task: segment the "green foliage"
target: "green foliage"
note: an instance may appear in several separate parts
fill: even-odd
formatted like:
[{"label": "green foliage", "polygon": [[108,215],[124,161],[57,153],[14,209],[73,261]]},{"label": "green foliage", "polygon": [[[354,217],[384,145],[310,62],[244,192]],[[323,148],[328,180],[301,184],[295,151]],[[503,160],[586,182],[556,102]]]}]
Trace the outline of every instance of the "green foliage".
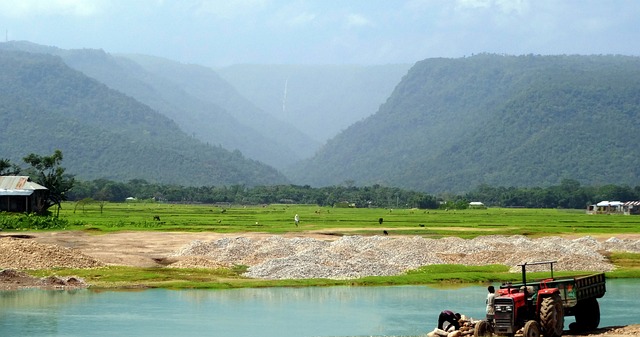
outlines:
[{"label": "green foliage", "polygon": [[495,207],[550,208],[583,209],[588,205],[603,200],[640,200],[640,185],[634,188],[613,185],[597,186],[582,186],[574,180],[563,180],[560,185],[543,188],[492,187],[487,185],[482,185],[463,195],[444,194],[438,197],[421,192],[385,187],[378,185],[358,187],[354,186],[335,186],[315,188],[309,186],[285,185],[245,187],[240,185],[188,187],[173,185],[152,184],[144,180],[138,179],[123,183],[100,179],[92,181],[77,181],[69,196],[73,201],[91,197],[96,200],[119,202],[130,196],[143,201],[210,203],[222,203],[251,205],[280,203],[285,204],[314,204],[320,206],[347,207],[354,205],[359,208],[368,207],[438,209],[461,210],[469,208],[469,201],[482,201],[485,205]]},{"label": "green foliage", "polygon": [[65,155],[65,167],[80,179],[95,179],[106,178],[121,181],[140,179],[189,186],[221,184],[225,185],[240,184],[254,185],[261,184],[286,183],[287,179],[274,169],[256,161],[246,159],[239,151],[231,152],[218,147],[207,145],[185,134],[173,121],[130,97],[109,88],[75,70],[70,69],[60,58],[48,55],[0,50],[0,99],[3,103],[0,109],[0,124],[6,126],[0,134],[0,156],[15,161],[26,153],[50,153],[59,148]]},{"label": "green foliage", "polygon": [[625,201],[640,200],[640,185],[633,188],[626,186],[607,185],[601,186],[583,186],[575,180],[569,179],[563,179],[559,185],[550,186],[546,188],[536,187],[529,188],[523,187],[519,188],[513,187],[494,187],[483,184],[466,193],[464,197],[468,200],[478,200],[489,206],[537,208],[551,208],[584,209],[589,205],[604,200],[614,200]]},{"label": "green foliage", "polygon": [[60,229],[64,229],[69,226],[69,220],[51,216],[44,216],[33,214],[9,214],[3,211],[0,215],[0,230],[7,230],[11,231],[22,230],[37,230]]},{"label": "green foliage", "polygon": [[78,200],[88,198],[118,202],[123,201],[128,197],[134,197],[138,200],[155,200],[165,202],[222,203],[250,205],[263,204],[311,204],[321,206],[327,206],[354,205],[358,207],[432,208],[438,208],[438,203],[436,197],[424,193],[380,186],[380,185],[357,187],[334,186],[321,188],[313,188],[309,186],[285,185],[247,187],[243,185],[187,187],[174,185],[153,184],[141,179],[132,180],[127,183],[120,183],[101,179],[91,181],[77,181],[69,199]]},{"label": "green foliage", "polygon": [[31,165],[33,180],[37,183],[47,188],[46,199],[45,204],[41,212],[46,212],[52,206],[56,205],[58,213],[62,202],[67,200],[67,192],[73,187],[74,179],[71,175],[65,175],[65,169],[60,166],[63,156],[61,150],[56,150],[52,156],[41,156],[33,153],[22,159],[27,163]]},{"label": "green foliage", "polygon": [[[317,231],[330,235],[382,235],[382,230],[387,230],[390,235],[413,235],[431,238],[439,238],[453,236],[470,239],[482,235],[521,235],[537,237],[570,233],[574,235],[591,235],[619,233],[640,233],[640,217],[619,215],[603,216],[588,215],[583,211],[552,209],[499,208],[455,210],[386,209],[382,208],[338,208],[309,205],[287,205],[279,204],[250,206],[234,205],[143,203],[108,203],[102,211],[97,203],[87,204],[83,212],[74,212],[74,203],[63,203],[60,216],[70,222],[70,228],[105,232],[137,230],[203,232],[233,233],[246,232],[263,232],[277,234],[305,231]],[[294,214],[299,214],[300,226],[296,228],[293,221]],[[383,218],[383,224],[379,224],[379,218]],[[156,215],[160,220],[153,220]]]},{"label": "green foliage", "polygon": [[640,253],[618,252],[613,252],[609,257],[610,261],[618,267],[623,268],[640,268]]},{"label": "green foliage", "polygon": [[619,56],[504,56],[483,54],[461,59],[429,59],[416,63],[375,115],[353,125],[327,143],[315,157],[286,171],[293,181],[322,186],[353,180],[359,185],[380,184],[436,193],[465,193],[481,185],[526,187],[559,185],[564,179],[572,179],[583,184],[640,185],[640,161],[635,140],[640,131],[640,58]]},{"label": "green foliage", "polygon": [[12,164],[9,159],[4,159],[0,158],[0,176],[8,176],[17,175],[20,173],[20,169],[16,164]]}]

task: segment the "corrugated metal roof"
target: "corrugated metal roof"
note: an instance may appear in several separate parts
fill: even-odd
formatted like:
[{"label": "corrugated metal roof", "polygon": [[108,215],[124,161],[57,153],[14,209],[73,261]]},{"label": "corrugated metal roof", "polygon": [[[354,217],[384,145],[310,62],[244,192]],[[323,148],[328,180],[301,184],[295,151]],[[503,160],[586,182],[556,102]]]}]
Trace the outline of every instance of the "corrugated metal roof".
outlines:
[{"label": "corrugated metal roof", "polygon": [[28,181],[28,176],[0,176],[0,195],[30,195],[36,190],[41,190],[46,188],[34,182]]},{"label": "corrugated metal roof", "polygon": [[623,203],[620,201],[602,201],[598,203],[595,205],[600,206],[610,206],[617,207],[622,205]]}]

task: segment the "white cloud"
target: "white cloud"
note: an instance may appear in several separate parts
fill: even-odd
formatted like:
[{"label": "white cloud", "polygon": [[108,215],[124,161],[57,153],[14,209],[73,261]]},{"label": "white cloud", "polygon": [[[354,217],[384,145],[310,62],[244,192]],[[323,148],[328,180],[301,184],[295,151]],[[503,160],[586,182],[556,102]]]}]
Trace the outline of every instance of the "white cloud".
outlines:
[{"label": "white cloud", "polygon": [[4,0],[0,2],[0,16],[21,18],[46,15],[47,16],[62,16],[89,17],[99,14],[107,4],[105,0],[15,0]]},{"label": "white cloud", "polygon": [[298,26],[305,25],[315,20],[316,19],[316,15],[312,13],[304,12],[295,16],[288,20],[289,25],[294,26]]},{"label": "white cloud", "polygon": [[457,3],[456,7],[459,9],[472,9],[483,8],[487,8],[491,6],[491,0],[458,0]]},{"label": "white cloud", "polygon": [[351,27],[358,27],[371,25],[372,23],[370,20],[363,16],[358,14],[348,14],[346,20],[347,18],[347,25]]},{"label": "white cloud", "polygon": [[212,15],[220,18],[231,19],[264,9],[268,4],[268,0],[202,0],[193,6],[198,14]]},{"label": "white cloud", "polygon": [[530,6],[528,0],[457,0],[456,9],[487,9],[492,8],[497,10],[503,13],[513,13],[522,14],[528,10]]}]

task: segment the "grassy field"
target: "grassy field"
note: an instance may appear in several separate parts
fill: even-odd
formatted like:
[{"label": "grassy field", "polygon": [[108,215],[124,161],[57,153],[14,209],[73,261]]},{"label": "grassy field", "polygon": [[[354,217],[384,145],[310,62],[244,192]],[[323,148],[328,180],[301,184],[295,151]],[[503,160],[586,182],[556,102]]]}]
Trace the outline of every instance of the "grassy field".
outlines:
[{"label": "grassy field", "polygon": [[[72,223],[72,229],[90,229],[100,231],[141,230],[173,231],[254,232],[280,233],[302,231],[321,231],[332,234],[359,234],[366,235],[381,234],[383,230],[400,235],[417,235],[434,238],[446,236],[455,236],[466,238],[492,234],[509,235],[519,234],[534,237],[567,233],[578,235],[640,233],[640,217],[617,215],[588,215],[581,210],[537,209],[517,209],[497,208],[449,211],[441,210],[326,208],[307,205],[230,206],[165,204],[157,203],[107,203],[101,212],[97,203],[75,209],[74,203],[64,203],[60,216]],[[300,215],[300,226],[296,227],[293,220],[295,213]],[[160,220],[153,220],[156,215]],[[384,223],[379,224],[380,217]]]},{"label": "grassy field", "polygon": [[[277,234],[289,232],[315,231],[336,235],[380,235],[384,229],[395,235],[416,235],[433,238],[452,236],[467,238],[490,234],[511,235],[519,234],[534,237],[568,233],[580,236],[604,234],[613,236],[617,234],[640,233],[640,217],[617,215],[588,215],[582,210],[538,209],[493,209],[448,211],[442,210],[324,208],[308,205],[227,206],[205,205],[186,205],[135,202],[106,204],[102,211],[96,203],[76,208],[74,203],[65,203],[59,216],[69,221],[71,230],[86,230],[96,234],[126,230],[239,232],[263,232]],[[229,270],[113,267],[83,270],[45,270],[32,272],[39,276],[55,274],[62,276],[77,275],[97,288],[130,287],[197,288],[231,288],[244,287],[356,285],[361,286],[420,284],[444,282],[453,283],[518,281],[521,275],[509,273],[506,266],[493,265],[477,267],[441,265],[424,267],[399,276],[387,277],[370,277],[354,280],[333,280],[321,279],[299,280],[258,280],[242,278],[241,274],[247,267],[239,265]],[[640,277],[640,254],[616,253],[608,257],[619,268],[606,277]],[[295,213],[300,215],[300,226],[296,227],[293,220]],[[548,277],[544,274],[532,273],[531,277]],[[573,274],[559,272],[558,276]]]}]

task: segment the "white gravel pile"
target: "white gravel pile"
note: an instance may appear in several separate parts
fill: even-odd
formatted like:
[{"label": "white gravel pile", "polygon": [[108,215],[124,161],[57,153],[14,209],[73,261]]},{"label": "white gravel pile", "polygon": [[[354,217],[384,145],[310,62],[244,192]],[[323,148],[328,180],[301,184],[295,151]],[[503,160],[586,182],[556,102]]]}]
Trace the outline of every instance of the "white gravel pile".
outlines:
[{"label": "white gravel pile", "polygon": [[[195,241],[176,252],[173,256],[203,256],[218,263],[248,265],[249,269],[245,276],[266,279],[302,279],[315,278],[348,279],[370,276],[382,276],[397,275],[411,269],[434,264],[452,264],[475,265],[501,264],[511,266],[513,271],[520,271],[517,265],[529,262],[555,260],[554,270],[609,271],[614,268],[601,253],[615,251],[640,252],[640,241],[612,238],[602,243],[588,236],[572,240],[556,237],[532,239],[519,236],[484,236],[469,240],[453,237],[438,239],[427,239],[420,237],[344,236],[334,241],[326,241],[309,238],[287,238],[275,236],[264,239],[252,239],[244,237],[226,238],[209,242]],[[548,266],[530,266],[527,270],[548,270]]]}]

